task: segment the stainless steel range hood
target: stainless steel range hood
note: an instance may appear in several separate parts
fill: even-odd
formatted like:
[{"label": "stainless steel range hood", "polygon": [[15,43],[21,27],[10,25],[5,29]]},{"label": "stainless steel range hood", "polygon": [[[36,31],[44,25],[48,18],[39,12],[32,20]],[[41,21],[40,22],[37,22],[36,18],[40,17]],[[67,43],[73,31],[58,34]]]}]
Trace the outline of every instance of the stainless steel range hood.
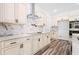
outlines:
[{"label": "stainless steel range hood", "polygon": [[37,15],[35,15],[35,4],[33,3],[28,4],[31,6],[29,6],[30,8],[30,14],[27,15],[28,20],[29,19],[33,19],[34,20],[40,18],[42,18]]}]

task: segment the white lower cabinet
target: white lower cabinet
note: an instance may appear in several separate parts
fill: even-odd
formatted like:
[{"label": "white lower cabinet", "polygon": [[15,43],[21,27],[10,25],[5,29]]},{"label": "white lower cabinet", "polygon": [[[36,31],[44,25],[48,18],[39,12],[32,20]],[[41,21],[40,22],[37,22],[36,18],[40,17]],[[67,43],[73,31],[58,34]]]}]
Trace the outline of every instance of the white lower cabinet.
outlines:
[{"label": "white lower cabinet", "polygon": [[29,37],[25,38],[24,46],[23,50],[24,48],[24,54],[27,55],[31,55],[32,53],[32,37]]},{"label": "white lower cabinet", "polygon": [[43,42],[44,44],[42,45],[46,46],[47,44],[47,38],[45,33],[42,38],[44,41]]},{"label": "white lower cabinet", "polygon": [[6,55],[32,55],[36,53],[37,52],[50,43],[50,35],[46,33],[47,34],[40,34],[26,37],[14,39],[8,40],[6,40],[2,42],[0,42],[0,56],[1,54]]},{"label": "white lower cabinet", "polygon": [[79,34],[73,34],[72,37],[72,55],[79,55]]},{"label": "white lower cabinet", "polygon": [[4,54],[3,53],[3,50],[2,49],[4,46],[3,47],[4,43],[5,42],[0,42],[0,55]]},{"label": "white lower cabinet", "polygon": [[6,55],[17,55],[21,53],[19,53],[20,49],[19,50],[20,46],[19,39],[13,39],[11,40],[4,41],[3,54]]},{"label": "white lower cabinet", "polygon": [[2,55],[2,49],[0,49],[0,55]]},{"label": "white lower cabinet", "polygon": [[44,46],[44,42],[43,35],[41,35],[39,39],[39,50],[43,48]]},{"label": "white lower cabinet", "polygon": [[51,40],[50,34],[48,34],[46,35],[47,39],[47,44],[51,43],[50,42],[50,38]]},{"label": "white lower cabinet", "polygon": [[33,37],[32,44],[32,53],[35,54],[39,49],[39,41],[38,37],[40,36],[37,35]]},{"label": "white lower cabinet", "polygon": [[4,51],[4,55],[19,55],[19,45],[15,45],[17,46],[5,48]]}]

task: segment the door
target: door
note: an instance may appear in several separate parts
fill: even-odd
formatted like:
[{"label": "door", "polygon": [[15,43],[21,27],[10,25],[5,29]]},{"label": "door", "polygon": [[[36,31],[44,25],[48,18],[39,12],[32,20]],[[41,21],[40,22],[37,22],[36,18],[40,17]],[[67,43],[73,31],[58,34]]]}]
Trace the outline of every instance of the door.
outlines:
[{"label": "door", "polygon": [[2,55],[2,49],[0,49],[0,55]]},{"label": "door", "polygon": [[73,36],[72,41],[72,54],[75,55],[79,55],[79,36],[78,38],[79,35],[77,34],[73,34],[72,38]]},{"label": "door", "polygon": [[0,42],[0,55],[4,54],[3,53],[3,49],[1,48],[4,48],[4,42]]},{"label": "door", "polygon": [[4,55],[16,55],[20,54],[20,40],[18,39],[12,39],[4,41],[4,45],[3,52],[4,50]]},{"label": "door", "polygon": [[37,35],[35,36],[33,36],[32,45],[32,51],[34,55],[39,49],[39,36]]},{"label": "door", "polygon": [[43,48],[44,46],[44,41],[43,34],[41,34],[38,40],[39,42],[39,50]]},{"label": "door", "polygon": [[50,41],[52,34],[48,33],[46,35],[47,40],[47,44],[51,43],[50,42]]},{"label": "door", "polygon": [[48,44],[46,34],[43,34],[44,46],[46,46]]},{"label": "door", "polygon": [[4,55],[19,55],[20,53],[19,54],[20,49],[19,51],[19,45],[16,45],[16,46],[5,48],[4,49]]},{"label": "door", "polygon": [[0,22],[3,22],[3,3],[0,3]]},{"label": "door", "polygon": [[15,10],[14,8],[15,12],[15,19],[16,23],[21,24],[25,24],[26,22],[26,17],[27,17],[26,13],[27,9],[26,10],[27,5],[22,3],[16,3],[15,6]]},{"label": "door", "polygon": [[12,3],[3,3],[2,6],[2,14],[3,22],[12,23],[14,23],[14,18],[15,20],[14,15],[14,4]]},{"label": "door", "polygon": [[24,48],[24,54],[27,55],[31,55],[32,53],[32,37],[27,37],[26,39],[25,37]]}]

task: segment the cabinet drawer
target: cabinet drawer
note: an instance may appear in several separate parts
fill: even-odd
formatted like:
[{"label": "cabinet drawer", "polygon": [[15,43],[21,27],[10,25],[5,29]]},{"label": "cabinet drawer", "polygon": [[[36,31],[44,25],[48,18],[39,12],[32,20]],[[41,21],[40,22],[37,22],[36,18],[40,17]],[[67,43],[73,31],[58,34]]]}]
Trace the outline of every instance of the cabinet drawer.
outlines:
[{"label": "cabinet drawer", "polygon": [[8,47],[13,46],[19,44],[20,44],[19,41],[19,39],[14,39],[10,40],[4,42],[4,47]]},{"label": "cabinet drawer", "polygon": [[19,54],[20,49],[19,51],[19,45],[17,45],[15,46],[2,49],[4,50],[4,55],[19,55],[20,53]]}]

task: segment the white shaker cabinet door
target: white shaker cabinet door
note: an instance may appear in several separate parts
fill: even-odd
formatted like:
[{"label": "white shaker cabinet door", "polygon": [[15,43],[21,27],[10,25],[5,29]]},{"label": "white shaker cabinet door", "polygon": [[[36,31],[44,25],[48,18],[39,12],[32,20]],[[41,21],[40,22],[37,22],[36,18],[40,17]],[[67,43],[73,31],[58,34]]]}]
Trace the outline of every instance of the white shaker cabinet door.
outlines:
[{"label": "white shaker cabinet door", "polygon": [[26,22],[26,16],[27,18],[26,13],[27,9],[25,8],[27,7],[26,4],[20,3],[16,3],[15,6],[15,10],[14,8],[15,12],[15,21],[20,24],[25,24]]},{"label": "white shaker cabinet door", "polygon": [[32,39],[30,38],[24,38],[26,39],[24,43],[24,54],[27,55],[31,55],[32,53]]},{"label": "white shaker cabinet door", "polygon": [[39,40],[40,40],[39,43],[39,49],[42,49],[43,48],[45,43],[44,42],[43,34],[41,34]]},{"label": "white shaker cabinet door", "polygon": [[2,49],[0,49],[0,55],[2,55]]},{"label": "white shaker cabinet door", "polygon": [[20,53],[19,54],[20,49],[19,51],[19,46],[17,44],[17,46],[6,48],[4,50],[4,55],[19,55]]},{"label": "white shaker cabinet door", "polygon": [[79,41],[78,38],[79,40],[79,35],[75,34],[73,34],[72,39],[72,55],[79,55]]},{"label": "white shaker cabinet door", "polygon": [[14,13],[14,4],[12,3],[3,3],[2,6],[2,14],[3,22],[12,23],[14,23],[14,18],[15,20]]},{"label": "white shaker cabinet door", "polygon": [[32,46],[32,51],[34,55],[39,49],[39,39],[38,35],[37,35],[33,37]]},{"label": "white shaker cabinet door", "polygon": [[4,42],[0,42],[0,55],[4,54],[4,52],[2,48],[4,48]]},{"label": "white shaker cabinet door", "polygon": [[4,21],[3,20],[3,3],[0,3],[0,22]]},{"label": "white shaker cabinet door", "polygon": [[44,42],[44,46],[46,46],[48,44],[46,34],[44,34],[42,38],[43,38]]}]

